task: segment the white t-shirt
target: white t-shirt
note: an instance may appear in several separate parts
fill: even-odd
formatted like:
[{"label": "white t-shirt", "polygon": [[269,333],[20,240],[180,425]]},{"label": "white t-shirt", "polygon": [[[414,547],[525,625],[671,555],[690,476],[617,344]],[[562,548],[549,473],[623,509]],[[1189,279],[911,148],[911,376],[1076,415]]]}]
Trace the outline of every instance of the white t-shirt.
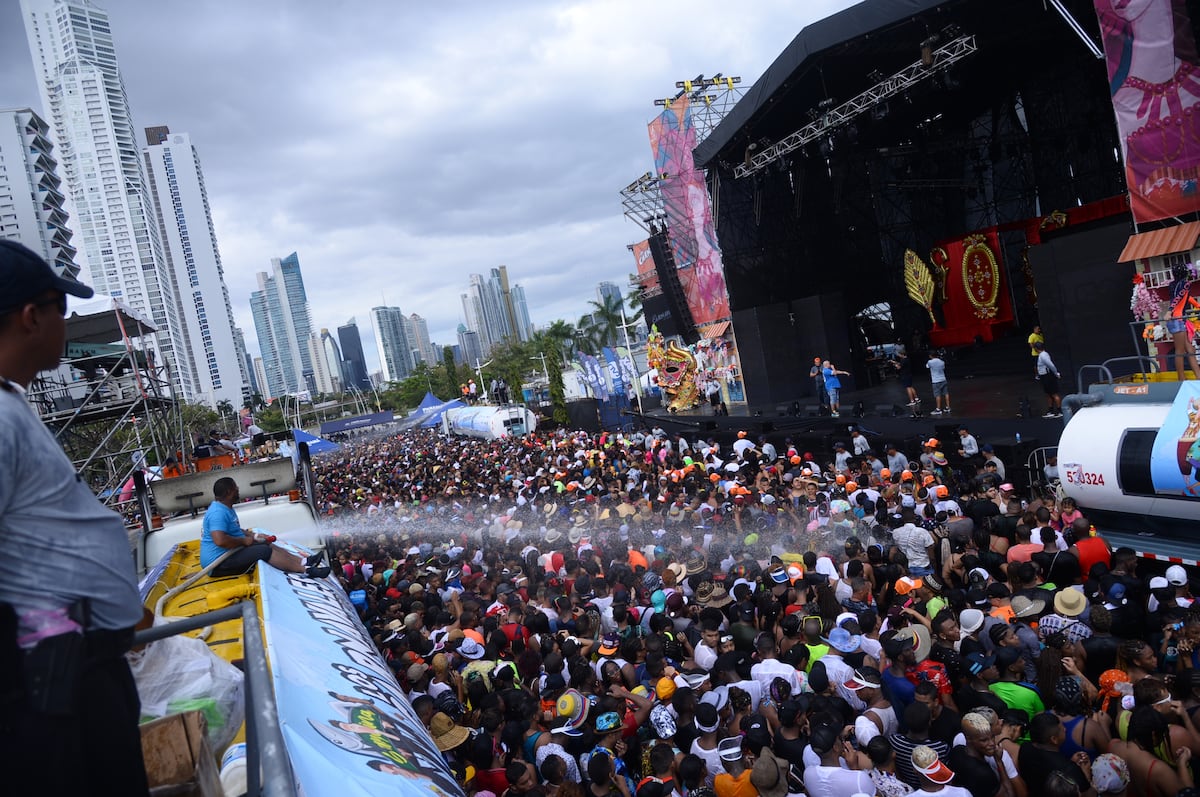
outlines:
[{"label": "white t-shirt", "polygon": [[908,797],[972,797],[971,792],[964,788],[950,785],[946,785],[940,791],[927,791],[923,789],[915,790]]},{"label": "white t-shirt", "polygon": [[893,532],[893,540],[906,555],[910,567],[928,568],[930,564],[927,547],[933,545],[934,540],[931,534],[925,529],[911,523],[907,523]]},{"label": "white t-shirt", "polygon": [[870,444],[868,440],[865,436],[860,434],[852,438],[854,453],[859,456],[865,454],[870,448]]},{"label": "white t-shirt", "polygon": [[[867,772],[844,769],[840,767],[818,766],[806,767],[804,774],[804,785],[809,797],[851,797],[856,794],[875,794],[875,787]],[[969,797],[965,790],[960,790]]]},{"label": "white t-shirt", "polygon": [[941,359],[936,357],[931,359],[926,363],[931,375],[931,383],[946,382],[945,367],[945,362]]}]

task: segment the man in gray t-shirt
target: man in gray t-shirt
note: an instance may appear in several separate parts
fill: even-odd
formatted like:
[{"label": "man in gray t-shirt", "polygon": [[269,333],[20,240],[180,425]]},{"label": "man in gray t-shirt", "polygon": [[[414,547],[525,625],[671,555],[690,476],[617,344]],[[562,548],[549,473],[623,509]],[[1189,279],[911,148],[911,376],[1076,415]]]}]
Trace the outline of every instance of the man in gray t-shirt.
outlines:
[{"label": "man in gray t-shirt", "polygon": [[11,240],[0,240],[0,664],[5,694],[0,700],[0,749],[20,766],[6,768],[7,790],[14,794],[148,794],[141,749],[138,693],[123,653],[129,651],[133,627],[143,616],[128,537],[120,516],[104,507],[80,478],[58,443],[25,399],[25,392],[39,372],[57,367],[65,345],[67,294],[87,298],[94,293],[87,286],[58,276],[40,256]]},{"label": "man in gray t-shirt", "polygon": [[927,364],[931,377],[932,389],[935,400],[935,409],[931,411],[932,415],[951,414],[950,398],[945,370],[946,365],[937,352],[930,351]]}]

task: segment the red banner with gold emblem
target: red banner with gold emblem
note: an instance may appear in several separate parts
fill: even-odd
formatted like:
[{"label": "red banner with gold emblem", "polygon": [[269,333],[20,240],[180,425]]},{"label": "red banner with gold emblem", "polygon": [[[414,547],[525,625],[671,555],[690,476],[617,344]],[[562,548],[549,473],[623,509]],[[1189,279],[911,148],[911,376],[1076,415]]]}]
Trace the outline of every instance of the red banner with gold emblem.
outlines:
[{"label": "red banner with gold emblem", "polygon": [[979,339],[989,343],[999,331],[1012,323],[1013,316],[1006,276],[1000,253],[997,228],[989,228],[955,240],[942,242],[933,248],[930,255],[931,270],[938,283],[937,298],[941,303],[938,322],[930,333],[931,342],[936,346],[968,345]]}]

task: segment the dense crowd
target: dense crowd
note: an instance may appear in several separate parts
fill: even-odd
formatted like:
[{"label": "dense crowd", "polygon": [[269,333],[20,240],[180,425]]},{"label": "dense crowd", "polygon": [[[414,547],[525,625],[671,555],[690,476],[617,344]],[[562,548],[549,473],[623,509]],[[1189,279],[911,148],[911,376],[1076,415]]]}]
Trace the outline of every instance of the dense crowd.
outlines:
[{"label": "dense crowd", "polygon": [[1193,717],[1200,704],[1200,611],[1193,611],[1188,570],[1174,565],[1161,576],[1143,577],[1133,550],[1110,548],[1069,500],[1024,500],[964,428],[953,445],[935,440],[908,454],[858,435],[822,455],[741,433],[728,445],[653,429],[629,434],[556,433],[490,442],[414,431],[348,445],[318,461],[318,504],[336,533],[332,563],[353,604],[467,793],[493,797],[704,797],[900,795],[1172,795],[1194,793],[1190,757],[1200,744]]}]

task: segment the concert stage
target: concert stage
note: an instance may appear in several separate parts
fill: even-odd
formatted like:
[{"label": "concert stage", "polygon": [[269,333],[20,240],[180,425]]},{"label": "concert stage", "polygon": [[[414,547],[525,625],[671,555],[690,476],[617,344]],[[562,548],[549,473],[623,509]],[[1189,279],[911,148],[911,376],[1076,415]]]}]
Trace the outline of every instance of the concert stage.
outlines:
[{"label": "concert stage", "polygon": [[[1009,341],[999,346],[1008,356],[996,356],[996,351],[963,352],[949,365],[952,415],[932,416],[927,412],[934,407],[928,377],[913,382],[923,400],[918,417],[912,417],[904,388],[894,378],[869,388],[843,390],[841,418],[818,415],[819,405],[812,395],[800,395],[787,402],[737,407],[729,416],[713,416],[705,405],[687,414],[672,414],[661,408],[648,412],[646,421],[660,424],[668,433],[678,430],[690,439],[712,436],[723,445],[731,444],[740,430],[754,438],[763,433],[779,450],[789,438],[805,451],[811,451],[820,458],[832,453],[834,442],[850,443],[849,428],[859,427],[878,452],[886,443],[895,443],[911,460],[921,452],[921,441],[936,437],[952,461],[958,449],[958,428],[965,424],[981,446],[990,443],[1006,466],[1008,479],[1024,489],[1030,483],[1024,468],[1031,454],[1040,447],[1056,447],[1063,428],[1063,419],[1042,419],[1048,403],[1039,384],[1034,381],[1032,360],[1012,362],[1013,355],[1029,356],[1023,341],[1018,351]],[[1031,417],[1018,417],[1025,398]],[[862,405],[863,417],[855,417],[855,408]],[[1073,380],[1064,378],[1064,392]]]},{"label": "concert stage", "polygon": [[[866,385],[871,347],[899,342],[907,346],[922,385],[924,350],[981,348],[1025,338],[1039,322],[1066,384],[1080,367],[1127,352],[1131,264],[1117,262],[1131,227],[1105,64],[1091,49],[1101,38],[1092,0],[1065,0],[1054,7],[1036,0],[876,0],[860,3],[802,30],[694,153],[711,192],[748,412],[778,418],[776,406],[802,399],[812,357],[828,358]],[[1012,384],[981,382],[974,391],[950,374],[956,416],[981,421],[1015,417],[1018,397],[1028,394],[1038,416],[1045,406],[1027,363],[1015,371]],[[873,389],[847,391],[844,409],[862,399],[869,412],[896,397]]]}]

